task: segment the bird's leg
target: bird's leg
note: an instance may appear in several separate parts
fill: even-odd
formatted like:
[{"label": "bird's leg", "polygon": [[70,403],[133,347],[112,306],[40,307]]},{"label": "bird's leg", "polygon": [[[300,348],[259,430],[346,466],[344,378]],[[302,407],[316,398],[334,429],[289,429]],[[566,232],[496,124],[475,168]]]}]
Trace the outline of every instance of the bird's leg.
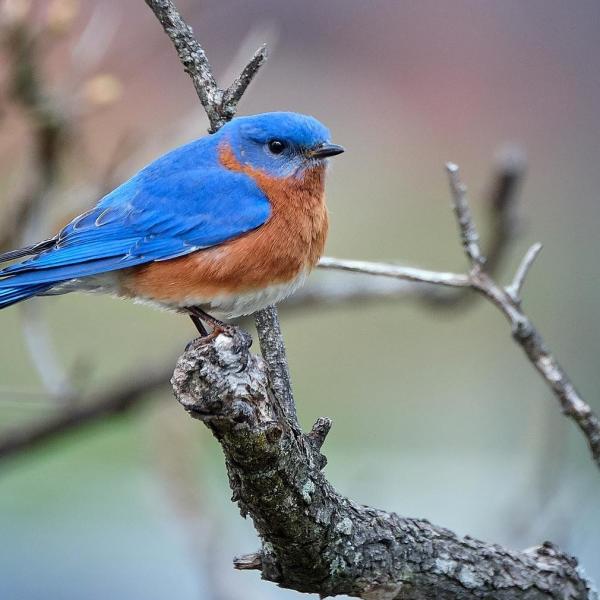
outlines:
[{"label": "bird's leg", "polygon": [[202,321],[197,315],[190,313],[189,315],[196,328],[202,337],[206,337],[208,336],[208,332],[204,325]]},{"label": "bird's leg", "polygon": [[[186,308],[193,322],[203,338],[212,339],[221,333],[232,334],[234,328],[232,326],[221,321],[212,316],[197,306],[186,307]],[[210,335],[204,326],[205,323],[209,324],[212,328]]]}]

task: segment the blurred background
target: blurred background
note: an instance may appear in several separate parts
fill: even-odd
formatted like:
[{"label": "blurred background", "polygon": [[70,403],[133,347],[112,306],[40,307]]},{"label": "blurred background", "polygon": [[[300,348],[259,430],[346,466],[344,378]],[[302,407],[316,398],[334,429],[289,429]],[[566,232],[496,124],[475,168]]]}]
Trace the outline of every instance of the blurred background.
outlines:
[{"label": "blurred background", "polygon": [[[507,143],[527,153],[527,171],[518,193],[516,235],[504,250],[497,277],[507,282],[529,244],[540,240],[545,246],[525,285],[525,308],[584,396],[599,411],[600,218],[600,5],[592,0],[477,1],[313,0],[281,3],[275,0],[179,0],[178,6],[203,44],[222,84],[227,84],[261,42],[271,45],[270,59],[239,105],[241,114],[287,109],[312,114],[331,127],[334,140],[348,149],[330,171],[328,194],[332,225],[326,253],[333,256],[400,262],[434,269],[462,271],[465,266],[450,205],[443,163],[449,159],[460,165],[485,242],[490,242],[490,193]],[[332,417],[335,425],[326,443],[327,475],[338,490],[357,501],[428,520],[466,534],[520,549],[551,540],[578,557],[589,575],[600,581],[600,476],[576,427],[561,414],[555,398],[513,342],[503,317],[489,304],[468,298],[439,304],[396,288],[390,299],[282,306],[283,323],[299,412],[305,428],[321,415]],[[207,600],[292,598],[301,596],[260,581],[255,573],[233,572],[231,558],[258,548],[253,529],[232,504],[220,449],[203,426],[187,417],[166,386],[154,386],[132,410],[0,458],[0,598],[10,600],[103,598]],[[208,125],[192,86],[161,27],[143,1],[96,0],[12,1],[1,3],[0,122],[0,241],[3,249],[45,237],[164,150],[204,134]],[[70,295],[11,308],[0,313],[0,438],[86,406],[107,389],[153,376],[166,383],[175,359],[195,333],[189,319],[102,297]],[[319,272],[311,280],[312,289],[344,289],[355,275]]]}]

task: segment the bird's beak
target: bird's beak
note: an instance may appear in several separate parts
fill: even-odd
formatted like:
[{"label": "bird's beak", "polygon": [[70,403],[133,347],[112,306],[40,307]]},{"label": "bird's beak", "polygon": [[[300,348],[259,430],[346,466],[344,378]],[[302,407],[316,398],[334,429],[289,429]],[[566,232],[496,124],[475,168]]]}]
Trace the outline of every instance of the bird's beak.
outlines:
[{"label": "bird's beak", "polygon": [[334,156],[340,154],[344,152],[344,148],[339,145],[328,143],[324,143],[312,149],[308,154],[310,158],[325,158]]}]

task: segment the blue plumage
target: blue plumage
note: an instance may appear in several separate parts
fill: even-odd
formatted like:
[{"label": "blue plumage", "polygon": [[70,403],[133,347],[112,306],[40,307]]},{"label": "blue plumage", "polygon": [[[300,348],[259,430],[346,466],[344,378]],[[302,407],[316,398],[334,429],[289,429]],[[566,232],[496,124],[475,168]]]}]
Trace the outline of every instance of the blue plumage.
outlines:
[{"label": "blue plumage", "polygon": [[[219,148],[226,143],[242,164],[250,164],[274,177],[292,176],[308,165],[312,159],[307,152],[329,138],[329,132],[315,119],[293,113],[268,113],[263,115],[234,119],[214,135],[202,138],[165,154],[98,202],[96,207],[73,220],[55,238],[34,246],[0,256],[0,262],[29,255],[33,257],[0,270],[0,308],[34,295],[52,291],[52,287],[66,282],[156,261],[164,261],[222,243],[261,226],[271,215],[271,204],[252,178],[242,173],[229,170],[219,162]],[[271,152],[269,144],[274,137],[285,140],[285,149],[280,153]]]},{"label": "blue plumage", "polygon": [[[50,284],[130,267],[152,261],[169,259],[218,244],[257,227],[266,221],[270,213],[270,204],[254,182],[245,175],[217,168],[183,172],[179,169],[161,178],[148,177],[142,172],[106,197],[92,210],[76,219],[61,231],[51,249],[21,263],[0,270],[0,290]],[[4,304],[4,298],[0,297],[0,307]],[[37,287],[32,292],[41,293]]]}]

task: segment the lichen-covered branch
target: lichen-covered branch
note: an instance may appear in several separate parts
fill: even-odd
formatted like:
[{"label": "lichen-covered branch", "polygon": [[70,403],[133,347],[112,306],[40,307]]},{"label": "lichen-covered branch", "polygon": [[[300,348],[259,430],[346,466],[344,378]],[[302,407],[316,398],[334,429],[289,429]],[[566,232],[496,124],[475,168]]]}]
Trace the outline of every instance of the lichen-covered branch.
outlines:
[{"label": "lichen-covered branch", "polygon": [[336,492],[321,472],[326,462],[320,450],[331,423],[321,418],[309,434],[300,433],[289,421],[272,391],[265,362],[249,352],[250,336],[238,330],[232,337],[223,334],[207,343],[199,340],[191,344],[178,362],[172,380],[176,396],[187,412],[207,425],[223,448],[233,496],[243,516],[251,516],[263,544],[259,552],[236,559],[236,568],[260,570],[263,577],[284,587],[325,596],[344,594],[372,600],[461,599],[492,598],[505,600],[579,599],[594,598],[591,587],[577,567],[577,562],[548,543],[525,552],[514,552],[467,537],[461,538],[450,531],[420,519],[403,518],[396,514],[356,504]]}]

